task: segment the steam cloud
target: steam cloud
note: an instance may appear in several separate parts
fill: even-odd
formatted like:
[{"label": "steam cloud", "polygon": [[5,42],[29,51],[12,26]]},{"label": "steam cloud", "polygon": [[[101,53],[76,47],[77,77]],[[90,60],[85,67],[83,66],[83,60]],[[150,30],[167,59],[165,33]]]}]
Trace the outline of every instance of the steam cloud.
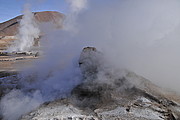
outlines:
[{"label": "steam cloud", "polygon": [[87,0],[66,0],[67,2],[67,4],[68,2],[70,6],[70,10],[76,13],[78,13],[87,7]]},{"label": "steam cloud", "polygon": [[73,33],[77,33],[78,29],[76,28],[78,28],[78,24],[77,24],[76,20],[79,14],[87,8],[87,2],[88,4],[87,0],[65,0],[69,6],[69,10],[67,16],[65,17],[67,17],[64,22],[64,27],[65,25],[64,29],[70,32],[71,31]]},{"label": "steam cloud", "polygon": [[33,14],[30,9],[30,5],[28,4],[27,3],[24,7],[23,14],[24,14],[20,22],[19,31],[18,35],[17,36],[17,40],[8,48],[8,52],[18,51],[19,52],[24,52],[31,51],[34,44],[34,39],[37,39],[39,37],[40,33],[40,31],[37,24]]},{"label": "steam cloud", "polygon": [[0,112],[3,112],[4,119],[9,120],[15,120],[19,118],[22,114],[27,114],[25,113],[29,112],[34,109],[42,103],[42,101],[40,93],[37,91],[35,92],[30,96],[25,95],[22,91],[16,90],[12,90],[11,92],[4,97],[2,98],[1,103],[0,101],[2,111]]},{"label": "steam cloud", "polygon": [[180,65],[178,61],[180,60],[179,49],[179,43],[180,35],[179,37],[180,25],[180,17],[179,13],[180,9],[180,2],[177,0],[168,1],[158,0],[160,1],[153,0],[149,1],[139,0],[134,1],[128,0],[116,0],[112,1],[108,0],[104,1],[100,0],[101,1],[89,0],[88,10],[80,15],[77,20],[79,26],[79,30],[78,39],[82,39],[82,42],[86,42],[85,45],[94,46],[105,54],[108,60],[115,66],[123,69],[124,68],[132,71],[147,78],[153,82],[161,86],[180,92],[179,86],[180,82],[179,71]]},{"label": "steam cloud", "polygon": [[[93,46],[103,52],[107,61],[117,68],[130,70],[147,78],[163,87],[168,87],[177,91],[180,92],[179,86],[180,82],[179,80],[180,64],[179,65],[180,57],[179,51],[180,37],[180,17],[179,13],[180,9],[180,2],[177,0],[138,0],[134,1],[130,0],[91,0],[87,1],[83,0],[67,0],[67,1],[71,8],[70,12],[67,16],[65,22],[65,28],[62,30],[56,30],[48,31],[42,39],[42,46],[49,46],[43,50],[45,54],[44,59],[42,59],[36,63],[36,67],[32,70],[23,72],[21,76],[22,80],[22,93],[27,91],[30,89],[35,89],[39,91],[41,100],[37,99],[37,97],[32,97],[34,92],[24,96],[34,100],[40,104],[45,101],[53,100],[59,97],[66,97],[75,86],[82,82],[82,76],[77,64],[78,62],[79,55],[83,47],[88,46]],[[3,114],[6,119],[7,111],[11,111],[9,105],[8,107],[4,106],[3,100],[12,93],[8,93],[1,101],[1,108],[3,105]],[[105,80],[101,70],[99,75],[102,81]],[[88,9],[84,10],[87,6],[88,1]],[[20,117],[19,113],[16,117]],[[13,104],[13,99],[8,99],[11,100]],[[30,110],[35,107],[30,107]]]},{"label": "steam cloud", "polygon": [[[19,77],[21,80],[21,90],[14,90],[7,94],[1,99],[0,106],[1,114],[5,119],[10,120],[15,120],[20,118],[24,114],[29,112],[37,107],[41,104],[46,101],[50,101],[55,99],[69,96],[73,88],[82,82],[82,76],[78,64],[79,55],[81,51],[80,43],[76,42],[75,45],[71,40],[73,39],[72,32],[74,33],[71,28],[73,28],[75,24],[75,20],[77,16],[80,11],[79,1],[77,0],[78,4],[72,1],[73,5],[72,4],[73,9],[67,14],[71,17],[67,17],[64,24],[64,30],[54,30],[53,28],[51,32],[43,30],[45,32],[47,32],[42,39],[42,46],[44,46],[44,59],[41,59],[35,63],[36,68],[26,70],[19,75]],[[74,9],[77,4],[78,11]],[[76,11],[76,15],[72,14]],[[60,35],[60,39],[56,38]],[[26,43],[29,44],[30,40]],[[32,13],[29,10],[28,13]],[[69,26],[73,26],[69,28]],[[35,28],[37,27],[32,27]],[[39,30],[38,33],[39,35]]]}]

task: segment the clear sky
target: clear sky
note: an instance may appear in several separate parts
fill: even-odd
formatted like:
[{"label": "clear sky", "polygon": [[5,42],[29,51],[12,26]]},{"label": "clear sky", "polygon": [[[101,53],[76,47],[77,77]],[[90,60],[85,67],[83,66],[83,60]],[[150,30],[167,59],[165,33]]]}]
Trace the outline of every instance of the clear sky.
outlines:
[{"label": "clear sky", "polygon": [[22,14],[23,6],[25,3],[29,3],[31,4],[31,8],[33,12],[40,11],[58,11],[62,13],[65,13],[66,12],[66,8],[67,6],[64,1],[65,0],[0,0],[0,23],[15,17],[21,14]]}]

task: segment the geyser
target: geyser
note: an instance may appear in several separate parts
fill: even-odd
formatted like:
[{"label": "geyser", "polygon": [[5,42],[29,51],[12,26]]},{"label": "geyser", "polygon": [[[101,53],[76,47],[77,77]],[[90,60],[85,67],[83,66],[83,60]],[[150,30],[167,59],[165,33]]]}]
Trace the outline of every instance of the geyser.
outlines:
[{"label": "geyser", "polygon": [[35,42],[33,41],[38,38],[39,38],[40,32],[39,28],[34,17],[34,15],[31,11],[30,9],[30,5],[28,4],[27,3],[24,7],[23,14],[23,16],[20,22],[19,30],[17,36],[17,40],[12,43],[12,44],[8,49],[7,51],[10,52],[26,52],[31,51],[33,46]]}]

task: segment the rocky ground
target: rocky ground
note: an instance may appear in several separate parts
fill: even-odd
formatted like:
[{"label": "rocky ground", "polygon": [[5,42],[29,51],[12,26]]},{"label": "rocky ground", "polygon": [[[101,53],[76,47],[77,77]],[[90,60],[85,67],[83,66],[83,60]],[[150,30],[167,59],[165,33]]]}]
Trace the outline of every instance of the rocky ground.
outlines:
[{"label": "rocky ground", "polygon": [[[114,72],[107,67],[103,65],[104,63],[102,57],[104,56],[94,48],[88,47],[83,50],[80,57],[79,61],[79,65],[81,69],[83,76],[83,83],[75,87],[72,91],[69,97],[43,103],[41,106],[20,118],[22,120],[176,120],[180,119],[180,96],[175,93],[166,91],[150,82],[150,81],[132,72],[126,71],[125,70],[122,76],[122,71],[118,71]],[[1,87],[0,85],[2,91],[1,95],[14,88],[18,89],[18,76],[14,73],[12,73],[1,77],[0,79]],[[103,74],[103,80],[99,76]],[[0,75],[7,74],[8,73],[4,73]],[[2,88],[5,87],[6,89]]]}]

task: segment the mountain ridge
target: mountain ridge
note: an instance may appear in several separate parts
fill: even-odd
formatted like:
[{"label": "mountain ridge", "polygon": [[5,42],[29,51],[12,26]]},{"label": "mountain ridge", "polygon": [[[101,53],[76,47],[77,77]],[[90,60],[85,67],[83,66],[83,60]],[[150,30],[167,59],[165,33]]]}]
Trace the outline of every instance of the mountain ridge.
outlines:
[{"label": "mountain ridge", "polygon": [[[41,23],[46,22],[51,22],[55,24],[59,27],[62,27],[61,22],[64,18],[64,14],[61,13],[56,11],[42,11],[40,12],[33,12],[34,14],[34,16],[37,21],[37,22]],[[4,22],[0,23],[0,36],[13,36],[17,34],[20,21],[21,20],[23,15],[18,15],[20,16],[17,16],[11,19]]]}]

